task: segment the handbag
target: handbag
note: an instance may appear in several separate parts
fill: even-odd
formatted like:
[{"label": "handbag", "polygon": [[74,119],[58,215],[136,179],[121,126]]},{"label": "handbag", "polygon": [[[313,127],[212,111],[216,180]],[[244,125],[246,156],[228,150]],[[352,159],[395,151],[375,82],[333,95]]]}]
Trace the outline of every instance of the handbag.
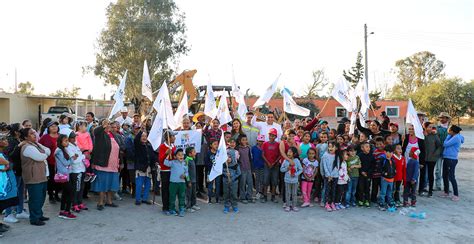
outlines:
[{"label": "handbag", "polygon": [[69,180],[69,175],[67,174],[56,173],[54,176],[54,181],[57,183],[67,183]]}]

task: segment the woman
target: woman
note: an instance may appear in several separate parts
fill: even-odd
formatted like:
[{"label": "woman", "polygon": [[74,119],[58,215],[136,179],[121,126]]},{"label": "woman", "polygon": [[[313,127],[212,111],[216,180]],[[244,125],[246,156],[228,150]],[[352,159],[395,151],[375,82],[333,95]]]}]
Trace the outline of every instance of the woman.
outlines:
[{"label": "woman", "polygon": [[[287,155],[287,153],[290,147],[294,147],[297,148],[298,154],[299,155],[301,154],[301,150],[299,146],[295,141],[296,132],[295,131],[290,129],[290,130],[285,131],[285,135],[280,142],[279,147],[281,158],[281,162],[279,163],[283,163],[286,160],[290,161],[291,160]],[[286,207],[286,200],[285,193],[284,180],[285,174],[281,172],[280,171],[279,185],[280,193],[282,197],[284,202],[283,207]]]},{"label": "woman", "polygon": [[45,133],[48,126],[48,124],[52,122],[52,119],[51,118],[48,118],[44,119],[41,125],[39,132],[39,137],[40,137]]},{"label": "woman", "polygon": [[119,207],[111,201],[114,196],[114,192],[117,192],[119,188],[119,176],[118,172],[119,168],[119,153],[120,149],[119,146],[110,130],[109,120],[105,119],[100,122],[101,126],[94,129],[94,133],[95,141],[92,153],[91,162],[95,169],[96,178],[92,185],[92,191],[99,193],[99,200],[96,208],[100,211],[104,210],[104,206],[111,207]]},{"label": "woman", "polygon": [[51,175],[50,179],[54,177],[54,171],[50,172],[48,169],[46,161],[51,154],[51,150],[48,148],[36,142],[37,141],[35,129],[25,128],[20,131],[20,137],[22,141],[19,146],[21,149],[21,154],[22,176],[24,183],[28,192],[29,198],[28,205],[30,212],[30,224],[37,226],[41,226],[45,224],[44,222],[50,219],[44,216],[42,209],[45,200],[47,187],[47,177]]},{"label": "woman", "polygon": [[455,168],[458,162],[458,155],[461,146],[464,142],[464,137],[459,133],[463,130],[456,125],[452,125],[448,131],[448,135],[443,144],[444,149],[443,154],[444,161],[443,162],[443,172],[444,194],[440,197],[449,197],[449,182],[451,182],[453,189],[453,196],[451,199],[454,201],[458,201],[460,200],[458,192],[457,182],[455,178]]},{"label": "woman", "polygon": [[46,133],[41,136],[39,143],[48,148],[52,152],[47,159],[48,163],[48,169],[50,173],[50,177],[48,179],[48,190],[47,188],[49,198],[49,202],[53,204],[60,201],[59,194],[59,189],[58,185],[54,182],[55,166],[55,160],[54,153],[57,147],[57,139],[59,135],[59,126],[58,122],[50,122],[46,128]]},{"label": "woman", "polygon": [[20,125],[17,123],[8,126],[9,132],[7,139],[8,141],[8,146],[5,151],[4,154],[9,156],[9,161],[13,164],[12,166],[13,172],[15,176],[19,202],[17,206],[15,207],[16,211],[16,218],[12,213],[14,207],[7,208],[5,212],[5,216],[4,221],[8,223],[14,223],[18,222],[18,219],[28,219],[29,215],[23,207],[24,199],[24,183],[21,174],[22,174],[21,167],[20,147],[17,146],[20,144]]},{"label": "woman", "polygon": [[241,122],[238,118],[234,118],[232,121],[232,126],[231,135],[232,137],[237,143],[240,135],[245,135],[243,131],[242,130],[242,126]]},{"label": "woman", "polygon": [[408,134],[406,135],[402,145],[402,151],[405,158],[408,159],[410,158],[409,155],[411,148],[415,147],[419,148],[420,152],[419,157],[420,171],[419,194],[423,194],[423,184],[426,173],[426,171],[427,167],[423,167],[425,166],[425,144],[424,140],[416,137],[414,127],[412,124],[407,124]]},{"label": "woman", "polygon": [[[17,188],[16,183],[15,176],[12,170],[11,164],[8,159],[8,157],[5,152],[8,146],[8,141],[6,136],[2,134],[0,137],[0,212],[8,208],[9,209],[13,206],[18,205]],[[0,222],[0,238],[3,232],[5,232],[9,230],[8,226]],[[6,217],[3,221],[8,222]]]},{"label": "woman", "polygon": [[399,125],[396,123],[390,123],[389,125],[390,135],[389,135],[392,139],[392,145],[402,145],[403,139],[402,135],[398,132],[399,128]]},{"label": "woman", "polygon": [[357,116],[356,123],[357,129],[361,132],[365,132],[368,136],[369,134],[369,139],[374,138],[377,136],[381,136],[384,138],[388,135],[390,135],[390,131],[382,130],[381,127],[381,123],[376,120],[372,120],[369,125],[369,128],[366,128],[361,125],[359,116],[358,118]]}]

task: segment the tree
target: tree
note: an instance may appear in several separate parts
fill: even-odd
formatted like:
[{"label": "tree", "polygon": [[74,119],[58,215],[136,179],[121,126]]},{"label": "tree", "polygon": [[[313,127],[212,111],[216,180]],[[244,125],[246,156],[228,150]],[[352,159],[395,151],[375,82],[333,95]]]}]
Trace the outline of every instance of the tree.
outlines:
[{"label": "tree", "polygon": [[364,77],[364,66],[362,63],[362,56],[361,51],[359,51],[357,57],[356,64],[348,70],[347,71],[343,70],[343,75],[353,88],[355,88],[359,81],[363,79]]},{"label": "tree", "polygon": [[398,83],[392,88],[390,97],[397,99],[405,99],[408,97],[418,89],[443,76],[443,72],[445,65],[443,61],[437,59],[435,54],[427,51],[422,51],[400,60],[396,61]]},{"label": "tree", "polygon": [[304,97],[309,98],[318,98],[322,96],[318,95],[318,93],[322,91],[328,84],[328,82],[323,69],[319,69],[321,70],[316,70],[312,72],[313,77],[313,81],[311,84],[307,85],[306,89],[304,93]]},{"label": "tree", "polygon": [[417,109],[428,112],[429,116],[435,116],[442,112],[446,112],[454,118],[463,116],[466,112],[467,113],[472,102],[472,89],[474,86],[472,83],[464,83],[460,78],[454,77],[456,78],[443,78],[423,86],[411,95]]},{"label": "tree", "polygon": [[119,78],[128,70],[127,84],[125,91],[126,97],[133,101],[137,109],[142,100],[141,89],[141,82],[144,59],[148,62],[153,90],[157,90],[163,82],[170,80],[175,72],[172,67],[177,66],[177,58],[189,50],[186,44],[184,16],[179,10],[173,0],[139,0],[133,1],[119,0],[115,3],[111,3],[108,7],[106,13],[108,21],[107,26],[101,33],[98,39],[98,52],[96,56],[96,65],[88,67],[84,71],[93,71],[95,75],[105,80],[105,84],[119,85]]},{"label": "tree", "polygon": [[381,95],[381,91],[371,91],[373,92],[369,92],[370,106],[373,108],[371,109],[377,110],[381,108],[376,102],[379,100],[380,100]]},{"label": "tree", "polygon": [[32,95],[34,91],[34,88],[31,82],[27,81],[28,82],[22,82],[18,84],[18,89],[17,93],[20,94],[28,95]]},{"label": "tree", "polygon": [[54,97],[67,98],[74,98],[79,96],[79,92],[81,88],[79,87],[74,87],[73,85],[72,89],[64,88],[66,89],[60,90],[56,90],[56,92],[50,94],[50,96]]}]

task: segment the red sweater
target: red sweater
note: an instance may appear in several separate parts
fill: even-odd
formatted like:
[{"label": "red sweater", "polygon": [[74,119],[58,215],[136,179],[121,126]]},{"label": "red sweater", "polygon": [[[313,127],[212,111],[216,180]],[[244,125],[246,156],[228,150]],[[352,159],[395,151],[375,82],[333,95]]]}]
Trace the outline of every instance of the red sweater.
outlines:
[{"label": "red sweater", "polygon": [[395,181],[401,181],[405,182],[406,178],[406,169],[407,167],[405,158],[401,155],[399,156],[402,158],[398,159],[396,155],[393,155],[392,159],[395,163],[396,169],[396,174],[394,178]]},{"label": "red sweater", "polygon": [[[168,146],[164,144],[161,144],[158,149],[158,159],[161,171],[170,171],[170,167],[164,165],[164,163],[166,156],[166,151],[168,150]],[[174,158],[174,154],[176,150],[176,146],[173,145],[172,149],[172,153],[169,155],[168,159],[171,160]]]},{"label": "red sweater", "polygon": [[49,134],[45,134],[40,138],[39,143],[46,147],[50,149],[51,153],[48,157],[47,160],[48,164],[51,165],[55,165],[55,152],[57,148],[57,138],[54,138],[49,135]]}]

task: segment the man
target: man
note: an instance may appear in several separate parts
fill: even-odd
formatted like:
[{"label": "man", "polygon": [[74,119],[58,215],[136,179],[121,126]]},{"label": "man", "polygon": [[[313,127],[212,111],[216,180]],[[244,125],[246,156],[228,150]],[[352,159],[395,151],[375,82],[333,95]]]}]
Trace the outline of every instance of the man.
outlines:
[{"label": "man", "polygon": [[[448,134],[448,130],[450,123],[451,116],[446,112],[441,112],[438,117],[439,123],[440,124],[436,127],[437,133],[440,139],[441,143],[442,146]],[[442,171],[441,173],[443,158],[441,157],[437,160],[435,168],[435,186],[437,191],[441,191],[442,175]]]},{"label": "man", "polygon": [[390,119],[387,115],[385,111],[382,111],[381,113],[381,117],[382,123],[381,127],[383,130],[387,130],[389,129]]},{"label": "man", "polygon": [[283,132],[281,126],[277,123],[274,122],[274,114],[273,112],[269,112],[266,116],[266,122],[257,122],[255,116],[252,120],[252,126],[254,126],[260,130],[260,134],[265,135],[265,142],[269,141],[269,140],[268,136],[271,129],[276,129],[277,133],[277,137],[276,140],[278,143],[283,135]]},{"label": "man", "polygon": [[246,120],[242,125],[242,130],[247,137],[248,139],[249,145],[252,147],[256,145],[257,143],[257,138],[259,133],[259,129],[257,127],[253,126],[252,127],[252,122],[254,115],[254,113],[250,111],[246,113]]},{"label": "man", "polygon": [[130,124],[132,124],[133,123],[132,118],[128,117],[128,111],[127,107],[124,107],[120,109],[121,116],[117,117],[115,120],[115,121],[120,123],[120,126],[122,126],[122,125],[125,121],[129,123]]},{"label": "man", "polygon": [[129,124],[132,125],[136,125],[141,126],[141,118],[140,114],[136,113],[133,116],[133,123]]}]

